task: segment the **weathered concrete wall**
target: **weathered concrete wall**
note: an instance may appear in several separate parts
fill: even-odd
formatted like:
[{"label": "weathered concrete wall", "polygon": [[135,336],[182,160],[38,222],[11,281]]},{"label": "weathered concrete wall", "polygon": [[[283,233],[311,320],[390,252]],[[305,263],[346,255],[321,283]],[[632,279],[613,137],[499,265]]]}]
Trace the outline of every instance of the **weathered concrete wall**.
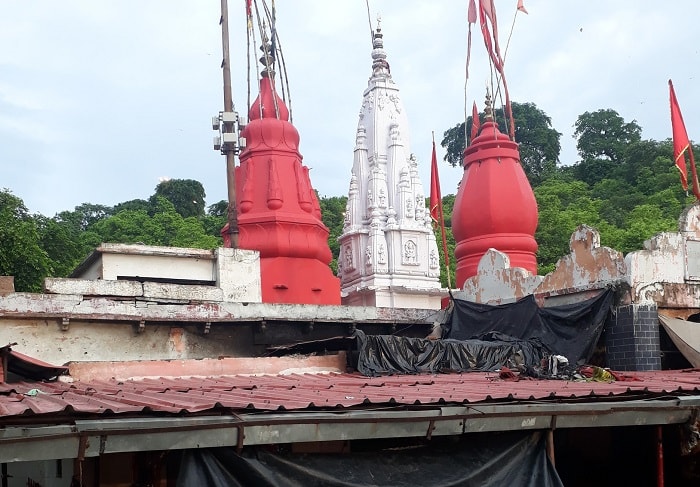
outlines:
[{"label": "weathered concrete wall", "polygon": [[239,302],[258,303],[262,302],[260,259],[259,252],[255,251],[229,248],[217,248],[216,253],[216,283],[223,293],[223,300],[227,302]]},{"label": "weathered concrete wall", "polygon": [[611,284],[618,284],[626,280],[627,267],[622,253],[608,247],[600,247],[600,235],[598,231],[586,225],[579,225],[570,237],[570,253],[564,256],[557,262],[555,270],[545,276],[540,286],[535,290],[535,294],[543,294],[549,296],[574,293],[594,289],[601,289]]},{"label": "weathered concrete wall", "polygon": [[555,296],[572,296],[572,302],[589,298],[597,291],[610,285],[623,283],[626,279],[626,267],[622,253],[606,247],[600,247],[600,235],[595,229],[581,224],[572,235],[570,241],[570,253],[559,260],[554,271],[543,277],[534,275],[522,268],[511,268],[508,256],[494,249],[490,249],[480,260],[477,275],[467,280],[462,291],[454,296],[472,301],[491,304],[499,304],[511,302],[530,294],[535,294],[541,303],[553,303],[562,304],[564,298],[553,300]]},{"label": "weathered concrete wall", "polygon": [[681,308],[688,309],[690,314],[700,312],[700,283],[675,283],[653,282],[651,283],[640,283],[635,290],[635,302],[642,304],[654,304],[660,308]]},{"label": "weathered concrete wall", "polygon": [[284,304],[254,303],[212,302],[163,303],[134,299],[113,299],[105,297],[88,298],[81,295],[14,293],[0,298],[0,329],[4,318],[32,319],[52,319],[60,320],[64,318],[97,321],[101,320],[138,322],[142,320],[149,322],[195,322],[199,323],[212,322],[233,322],[271,320],[294,321],[327,321],[348,323],[359,322],[413,322],[424,321],[432,323],[431,317],[435,314],[434,310],[407,308],[384,308],[353,306]]},{"label": "weathered concrete wall", "polygon": [[215,258],[213,250],[107,243],[103,243],[82,263],[77,268],[72,277],[91,279],[116,280],[120,277],[143,277],[207,281],[214,281],[214,262]]},{"label": "weathered concrete wall", "polygon": [[[205,261],[207,266],[216,265],[215,279],[211,276],[212,268],[208,270],[208,279],[217,286],[177,284],[148,281],[144,282],[112,279],[70,279],[48,278],[44,281],[45,293],[71,295],[117,297],[131,297],[162,302],[178,302],[185,303],[202,301],[260,303],[262,299],[260,284],[260,253],[249,250],[231,249],[222,249],[216,250],[216,261]],[[152,260],[160,258],[149,255],[136,256],[129,266],[148,261],[151,269],[145,272],[158,275],[159,280],[177,277],[172,271],[158,270],[161,265],[170,266],[181,266],[186,260],[162,260],[158,263]],[[122,254],[102,256],[102,260],[107,261],[117,258],[127,260],[127,256]],[[197,275],[192,273],[192,279],[196,279]],[[180,271],[187,271],[187,266]]]},{"label": "weathered concrete wall", "polygon": [[495,249],[489,249],[480,260],[477,270],[477,274],[466,280],[462,291],[453,294],[457,298],[487,304],[503,304],[513,302],[534,292],[542,281],[542,277],[533,274],[522,268],[511,268],[508,255]]},{"label": "weathered concrete wall", "polygon": [[629,253],[626,257],[629,283],[632,291],[633,302],[641,304],[652,304],[664,308],[685,308],[700,309],[700,201],[684,209],[679,219],[679,232],[669,232],[661,233],[644,242],[644,249]]},{"label": "weathered concrete wall", "polygon": [[644,242],[644,249],[627,254],[625,259],[628,269],[628,279],[633,295],[633,301],[640,303],[654,303],[654,296],[658,294],[657,283],[676,283],[681,284],[685,282],[685,237],[680,233],[665,232],[657,235]]},{"label": "weathered concrete wall", "polygon": [[75,380],[86,381],[117,379],[118,380],[169,377],[201,377],[224,376],[242,374],[258,375],[265,374],[284,374],[314,372],[333,372],[340,373],[346,371],[347,358],[345,352],[329,355],[301,355],[290,357],[220,358],[196,360],[144,361],[132,361],[72,362],[68,364],[70,376]]},{"label": "weathered concrete wall", "polygon": [[44,292],[51,294],[79,295],[92,296],[102,296],[143,297],[143,284],[137,281],[97,280],[62,278],[49,278],[44,279]]},{"label": "weathered concrete wall", "polygon": [[119,323],[107,321],[70,321],[66,331],[61,330],[64,322],[57,320],[13,319],[1,319],[0,324],[0,343],[17,343],[14,350],[56,365],[74,361],[114,361],[196,359],[219,357],[251,356],[254,349],[251,325],[236,324],[222,325],[212,325],[208,334],[204,334],[204,324],[190,324],[182,323],[172,324],[154,323],[146,324],[140,333],[138,323]]}]

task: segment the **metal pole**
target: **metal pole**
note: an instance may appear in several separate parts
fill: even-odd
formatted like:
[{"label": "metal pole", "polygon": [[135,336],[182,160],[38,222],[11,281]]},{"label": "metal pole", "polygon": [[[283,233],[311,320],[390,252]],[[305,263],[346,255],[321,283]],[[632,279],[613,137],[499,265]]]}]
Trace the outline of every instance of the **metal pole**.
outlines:
[{"label": "metal pole", "polygon": [[[232,248],[238,248],[238,241],[239,231],[237,217],[236,192],[235,181],[235,146],[233,147],[226,147],[225,151],[226,159],[227,184],[228,196],[227,221],[229,226],[228,231]],[[221,0],[221,17],[220,21],[222,28],[222,41],[223,59],[222,63],[223,73],[224,109],[225,112],[233,113],[233,108],[229,48],[228,13],[227,0]],[[235,127],[233,122],[224,122],[222,133],[231,133],[235,132]]]},{"label": "metal pole", "polygon": [[664,487],[664,468],[663,445],[663,430],[661,425],[658,425],[656,429],[657,453],[657,487]]},{"label": "metal pole", "polygon": [[555,467],[555,459],[554,444],[554,440],[553,429],[549,429],[547,432],[546,441],[546,448],[547,454],[553,467]]}]

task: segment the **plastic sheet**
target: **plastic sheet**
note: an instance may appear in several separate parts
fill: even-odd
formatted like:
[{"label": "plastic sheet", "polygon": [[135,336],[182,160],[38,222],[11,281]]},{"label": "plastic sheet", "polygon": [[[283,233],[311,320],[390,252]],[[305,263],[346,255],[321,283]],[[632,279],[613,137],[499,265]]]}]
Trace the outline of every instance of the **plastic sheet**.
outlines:
[{"label": "plastic sheet", "polygon": [[398,374],[480,371],[494,371],[507,364],[513,366],[522,365],[540,365],[541,360],[551,353],[538,339],[524,340],[494,332],[488,333],[478,339],[466,340],[433,340],[385,335],[366,335],[358,329],[355,334],[358,340],[358,353],[357,370],[367,376]]},{"label": "plastic sheet", "polygon": [[581,365],[589,360],[601,335],[605,321],[610,312],[614,292],[609,289],[594,298],[575,304],[544,308],[538,307],[532,295],[511,304],[493,306],[455,299],[453,312],[445,328],[444,338],[459,340],[469,340],[493,331],[524,340],[538,339],[552,353],[566,357],[572,366]]},{"label": "plastic sheet", "polygon": [[463,487],[472,486],[493,487],[510,486],[533,487],[559,487],[563,485],[557,473],[546,455],[544,435],[538,432],[510,432],[506,433],[475,434],[434,440],[419,448],[341,454],[273,453],[261,448],[248,450],[239,455],[231,448],[221,448],[184,451],[176,487],[203,486],[211,487],[228,486],[283,487],[351,487],[359,486],[380,487]]}]

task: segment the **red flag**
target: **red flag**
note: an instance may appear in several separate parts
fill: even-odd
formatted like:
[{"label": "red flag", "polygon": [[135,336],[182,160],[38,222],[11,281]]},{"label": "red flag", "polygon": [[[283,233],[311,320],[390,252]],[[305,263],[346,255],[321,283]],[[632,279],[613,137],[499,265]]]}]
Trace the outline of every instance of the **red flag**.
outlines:
[{"label": "red flag", "polygon": [[435,142],[433,138],[432,150],[431,169],[430,213],[435,225],[439,223],[441,231],[443,252],[446,267],[448,287],[451,288],[449,256],[447,246],[441,195],[438,167],[437,162]]},{"label": "red flag", "polygon": [[526,14],[528,14],[528,12],[524,6],[523,1],[524,0],[518,0],[517,6],[517,10],[522,12]]},{"label": "red flag", "polygon": [[690,161],[691,169],[693,192],[696,198],[700,199],[700,189],[692,150],[680,109],[676,97],[672,82],[673,81],[669,80],[671,119],[673,136],[674,156],[674,162],[680,173],[682,187],[686,190],[688,189],[686,158],[686,152]]},{"label": "red flag", "polygon": [[[500,75],[503,85],[505,95],[506,109],[509,121],[509,135],[513,140],[515,129],[508,89],[504,71],[504,62],[500,50],[498,38],[498,31],[495,8],[492,0],[479,0],[480,20],[480,24],[486,48],[492,63],[495,68]],[[489,30],[489,22],[491,25],[491,30]]]},{"label": "red flag", "polygon": [[469,1],[468,12],[468,21],[471,25],[472,24],[476,23],[477,19],[477,12],[476,7],[475,0],[471,0]]},{"label": "red flag", "polygon": [[[498,32],[495,11],[492,0],[479,0],[480,22],[481,28],[488,54],[497,70],[500,72],[502,71],[502,62],[500,53],[500,49],[498,41]],[[489,31],[489,22],[492,28]]]},{"label": "red flag", "polygon": [[472,122],[471,133],[470,144],[477,137],[480,129],[480,122],[478,110],[475,102],[474,101],[472,112]]}]

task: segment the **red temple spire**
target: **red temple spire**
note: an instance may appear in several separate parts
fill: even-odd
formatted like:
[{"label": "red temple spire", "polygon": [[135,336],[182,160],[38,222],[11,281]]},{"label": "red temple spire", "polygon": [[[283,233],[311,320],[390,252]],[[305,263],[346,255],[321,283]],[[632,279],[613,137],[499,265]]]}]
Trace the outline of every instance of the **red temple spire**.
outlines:
[{"label": "red temple spire", "polygon": [[340,284],[329,266],[332,257],[328,242],[329,230],[322,222],[319,204],[309,178],[309,169],[302,164],[302,155],[298,152],[299,140],[298,130],[289,122],[289,110],[275,90],[271,56],[264,56],[262,60],[265,67],[260,80],[260,94],[250,107],[248,123],[240,134],[246,139],[246,146],[240,155],[240,165],[236,169],[236,193],[238,202],[239,247],[260,252],[262,294],[263,302],[310,304],[340,304]]},{"label": "red temple spire", "polygon": [[464,152],[464,173],[455,201],[452,220],[452,226],[456,244],[455,253],[457,261],[457,285],[461,287],[467,278],[476,275],[479,260],[490,247],[508,254],[512,267],[522,267],[533,273],[537,272],[536,252],[538,247],[534,237],[538,221],[537,204],[531,187],[521,165],[517,144],[499,130],[493,118],[490,98],[487,93],[484,123],[478,135]]}]

